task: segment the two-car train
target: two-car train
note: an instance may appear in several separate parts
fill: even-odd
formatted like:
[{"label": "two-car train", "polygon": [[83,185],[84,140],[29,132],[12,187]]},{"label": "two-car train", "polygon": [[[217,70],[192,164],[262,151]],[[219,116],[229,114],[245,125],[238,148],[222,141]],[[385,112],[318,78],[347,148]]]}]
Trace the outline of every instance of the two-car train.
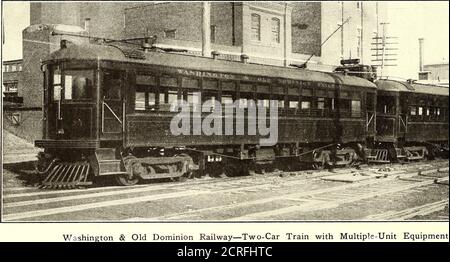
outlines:
[{"label": "two-car train", "polygon": [[[36,146],[46,149],[39,155],[38,168],[44,186],[66,187],[91,184],[95,177],[114,176],[120,185],[135,185],[139,180],[163,178],[181,179],[194,175],[234,175],[248,173],[263,168],[268,163],[283,168],[306,163],[315,166],[350,164],[356,160],[379,162],[424,158],[443,148],[448,148],[448,89],[390,80],[369,81],[372,75],[358,72],[371,67],[354,66],[341,72],[329,73],[239,62],[161,52],[129,50],[116,45],[98,44],[65,44],[43,61],[44,80],[43,116],[44,122],[43,139],[35,141]],[[175,135],[170,129],[171,120],[179,113],[172,108],[176,100],[186,100],[194,112],[197,104],[208,100],[217,101],[220,105],[235,102],[245,110],[252,100],[264,107],[277,107],[277,143],[269,146],[259,145],[261,135],[228,133],[221,127],[225,135],[211,134]],[[239,122],[246,127],[251,123],[258,123],[256,115],[239,115],[235,110],[231,116],[234,129]],[[189,118],[191,129],[212,113],[200,112]],[[195,98],[200,92],[202,101]],[[222,119],[231,117],[223,114]]]}]

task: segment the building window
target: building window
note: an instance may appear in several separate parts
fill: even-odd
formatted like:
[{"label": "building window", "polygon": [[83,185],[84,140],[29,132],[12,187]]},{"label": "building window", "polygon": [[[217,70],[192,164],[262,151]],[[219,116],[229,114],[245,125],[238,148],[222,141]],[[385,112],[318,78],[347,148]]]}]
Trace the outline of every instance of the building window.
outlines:
[{"label": "building window", "polygon": [[18,82],[16,81],[12,81],[14,82],[8,82],[3,84],[5,89],[4,91],[7,92],[17,92],[18,90]]},{"label": "building window", "polygon": [[176,37],[176,29],[171,29],[169,30],[164,30],[165,39],[166,38],[175,39]]},{"label": "building window", "polygon": [[21,121],[21,113],[19,112],[14,112],[13,114],[12,112],[11,118],[13,125],[18,126],[16,125],[20,125]]},{"label": "building window", "polygon": [[280,43],[280,20],[277,18],[272,18],[271,22],[272,38],[272,42],[279,43]]},{"label": "building window", "polygon": [[251,39],[253,40],[260,41],[261,39],[261,32],[260,28],[261,24],[261,19],[260,15],[256,14],[252,14],[251,17]]},{"label": "building window", "polygon": [[211,43],[215,43],[216,41],[216,27],[217,29],[216,25],[211,25],[210,30],[210,39]]}]

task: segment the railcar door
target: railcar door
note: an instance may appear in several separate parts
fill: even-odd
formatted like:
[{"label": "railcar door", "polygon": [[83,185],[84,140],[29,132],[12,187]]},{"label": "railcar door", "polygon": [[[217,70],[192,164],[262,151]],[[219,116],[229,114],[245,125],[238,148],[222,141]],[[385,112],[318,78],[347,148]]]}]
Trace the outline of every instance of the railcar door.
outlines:
[{"label": "railcar door", "polygon": [[376,132],[376,123],[375,125],[376,119],[376,93],[368,92],[366,94],[366,104],[365,102],[366,108],[366,127],[367,135],[370,137],[374,137]]},{"label": "railcar door", "polygon": [[376,108],[377,106],[376,119],[376,126],[377,140],[381,142],[397,142],[398,130],[397,128],[398,124],[398,119],[399,111],[398,113],[399,101],[399,94],[395,92],[383,92],[379,91],[377,97]]},{"label": "railcar door", "polygon": [[118,70],[106,70],[102,72],[101,89],[102,87],[101,112],[101,130],[103,139],[112,140],[117,140],[122,139],[122,133],[124,129],[124,107],[125,105],[124,100],[125,72]]}]

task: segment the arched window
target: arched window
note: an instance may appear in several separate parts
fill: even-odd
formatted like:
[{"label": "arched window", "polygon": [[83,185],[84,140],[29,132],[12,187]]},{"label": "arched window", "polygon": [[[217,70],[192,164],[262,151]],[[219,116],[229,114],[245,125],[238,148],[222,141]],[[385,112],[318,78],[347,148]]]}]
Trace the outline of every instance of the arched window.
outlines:
[{"label": "arched window", "polygon": [[260,15],[256,14],[252,14],[251,17],[251,39],[254,40],[260,41],[261,39],[261,32],[260,28],[261,24],[261,19]]},{"label": "arched window", "polygon": [[280,20],[277,18],[272,18],[271,23],[272,40],[273,41],[271,42],[280,43]]}]

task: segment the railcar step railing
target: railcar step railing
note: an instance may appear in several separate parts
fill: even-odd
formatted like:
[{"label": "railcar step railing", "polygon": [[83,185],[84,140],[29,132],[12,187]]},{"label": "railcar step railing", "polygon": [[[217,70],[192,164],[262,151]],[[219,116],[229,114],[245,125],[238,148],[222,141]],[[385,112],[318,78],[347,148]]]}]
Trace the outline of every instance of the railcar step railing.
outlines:
[{"label": "railcar step railing", "polygon": [[93,182],[88,180],[90,166],[88,162],[64,163],[56,164],[41,183],[40,187],[42,188],[65,189],[69,189],[84,186],[92,185]]}]

